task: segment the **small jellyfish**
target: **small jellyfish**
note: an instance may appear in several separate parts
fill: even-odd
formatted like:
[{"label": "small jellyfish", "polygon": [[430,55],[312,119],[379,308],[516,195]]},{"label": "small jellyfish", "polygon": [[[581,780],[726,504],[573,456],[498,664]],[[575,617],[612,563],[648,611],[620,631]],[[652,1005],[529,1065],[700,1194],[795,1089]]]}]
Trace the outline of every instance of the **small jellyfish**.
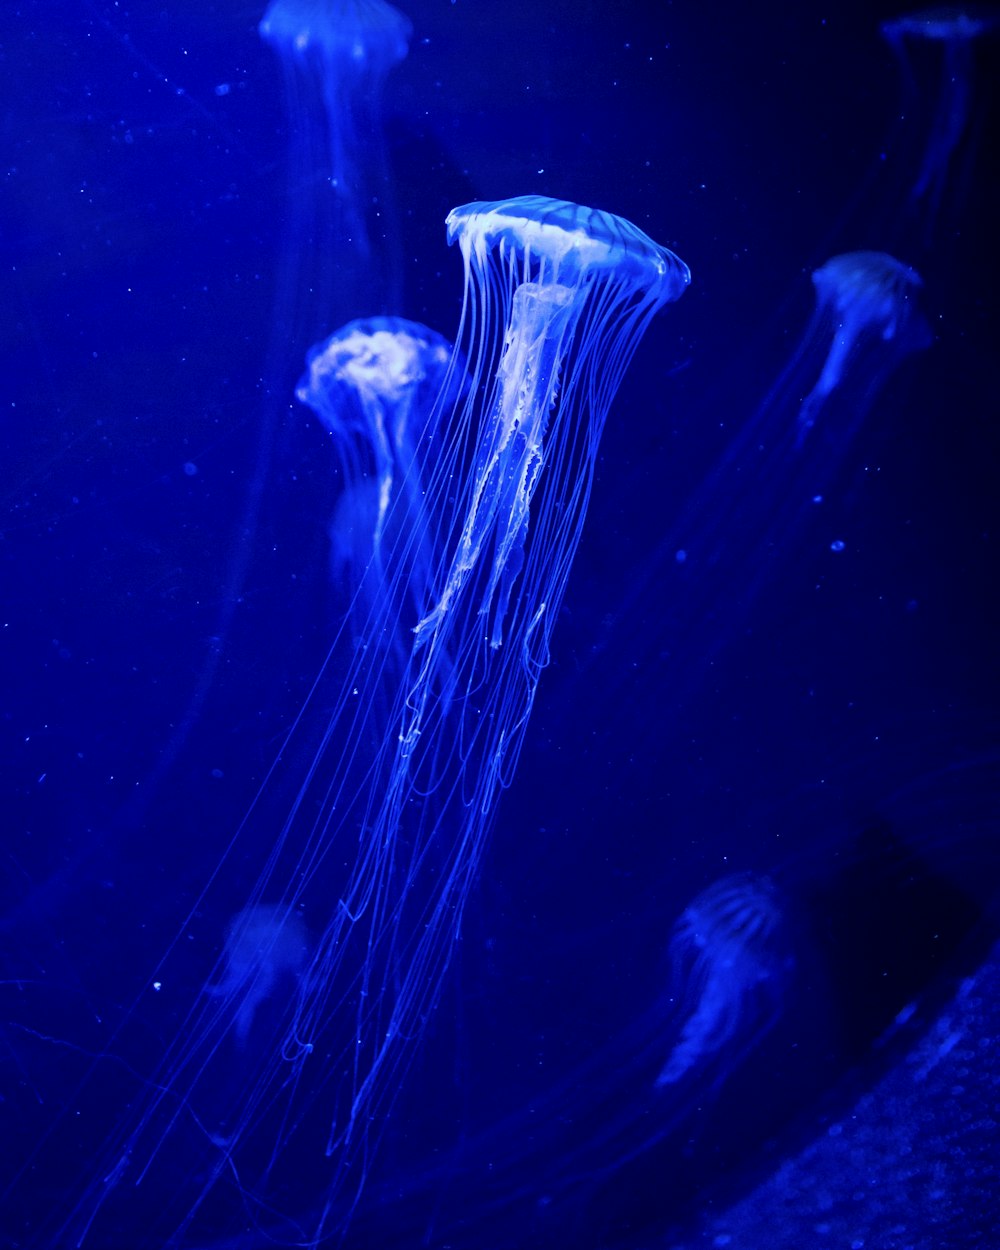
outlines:
[{"label": "small jellyfish", "polygon": [[817,381],[802,401],[798,415],[798,446],[816,423],[835,389],[843,385],[850,369],[862,375],[857,397],[869,403],[884,378],[906,355],[930,345],[930,330],[916,300],[923,282],[913,269],[883,252],[863,251],[834,256],[812,274],[817,300],[817,318],[825,319],[831,329],[830,345]]},{"label": "small jellyfish", "polygon": [[[307,279],[302,256],[309,255],[308,292],[294,288],[286,299],[308,304],[293,331],[316,337],[319,316],[329,325],[366,311],[386,312],[399,305],[401,264],[393,195],[382,125],[382,92],[387,73],[407,55],[411,24],[405,16],[383,0],[272,0],[259,25],[260,36],[278,52],[284,73],[292,144],[289,198],[290,261],[285,281],[297,288]],[[281,317],[292,320],[284,308]]]},{"label": "small jellyfish", "polygon": [[[312,409],[336,438],[341,455],[348,463],[355,454],[363,460],[362,475],[373,479],[377,495],[377,514],[372,536],[373,545],[377,550],[396,488],[419,492],[419,479],[410,480],[408,475],[415,472],[415,452],[442,387],[452,372],[452,346],[443,337],[418,323],[395,317],[379,317],[351,322],[308,353],[306,370],[296,389],[296,397]],[[345,478],[356,476],[345,463]]]},{"label": "small jellyfish", "polygon": [[674,1084],[694,1074],[701,1078],[710,1070],[721,1081],[760,1043],[780,1018],[794,967],[782,901],[771,879],[745,873],[723,878],[707,888],[685,909],[674,928],[670,946],[673,988],[671,996],[679,1013],[676,1039],[654,1084],[659,1088]]},{"label": "small jellyfish", "polygon": [[715,466],[695,489],[664,536],[642,574],[634,578],[615,623],[629,621],[628,605],[655,585],[661,626],[655,636],[635,638],[636,654],[687,658],[670,670],[671,701],[677,706],[692,698],[722,651],[742,635],[744,624],[759,595],[798,552],[828,550],[843,535],[823,529],[831,501],[843,493],[845,463],[884,386],[910,356],[931,344],[931,331],[918,303],[923,284],[915,270],[883,252],[863,251],[834,256],[812,274],[815,308],[787,364],[759,406],[739,425]]},{"label": "small jellyfish", "polygon": [[[306,371],[296,389],[297,398],[312,409],[335,438],[344,481],[330,526],[331,569],[334,579],[350,596],[360,632],[377,619],[389,629],[394,621],[409,618],[410,629],[423,609],[431,563],[427,522],[424,510],[420,456],[432,454],[435,443],[429,425],[436,405],[454,402],[467,383],[464,364],[444,338],[418,323],[390,316],[351,322],[308,353]],[[405,591],[412,603],[408,612],[402,600]]]},{"label": "small jellyfish", "polygon": [[903,111],[922,115],[918,86],[922,61],[931,49],[940,48],[940,67],[936,94],[927,128],[927,138],[917,175],[910,192],[910,206],[923,214],[928,232],[933,228],[950,182],[955,179],[959,152],[968,140],[973,118],[976,84],[975,45],[986,35],[996,32],[999,20],[997,12],[974,8],[940,7],[902,16],[882,22],[881,31],[899,62],[904,83]]},{"label": "small jellyfish", "polygon": [[296,982],[309,957],[309,938],[303,918],[281,906],[259,904],[236,914],[228,929],[224,953],[224,969],[220,980],[206,987],[206,995],[226,1002],[233,1011],[233,1027],[236,1044],[241,1049],[246,1047],[259,1010],[284,984],[286,1005],[292,998]]}]

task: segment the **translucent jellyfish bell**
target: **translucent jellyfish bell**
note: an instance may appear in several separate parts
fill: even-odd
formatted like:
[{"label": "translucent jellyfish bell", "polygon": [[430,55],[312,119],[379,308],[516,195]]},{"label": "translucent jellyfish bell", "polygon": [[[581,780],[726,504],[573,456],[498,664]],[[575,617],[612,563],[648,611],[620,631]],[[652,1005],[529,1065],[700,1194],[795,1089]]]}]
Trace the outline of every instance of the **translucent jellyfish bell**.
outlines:
[{"label": "translucent jellyfish bell", "polygon": [[[884,386],[910,355],[930,346],[931,332],[920,306],[922,279],[913,269],[886,253],[867,251],[835,255],[812,274],[816,306],[786,366],[757,409],[738,426],[716,465],[692,493],[642,573],[633,579],[630,592],[633,601],[655,583],[661,623],[654,637],[637,637],[632,645],[637,656],[656,656],[657,665],[674,656],[698,657],[700,662],[679,664],[671,671],[669,685],[675,707],[696,696],[697,687],[724,648],[741,637],[745,620],[762,589],[787,569],[787,562],[796,553],[843,549],[841,534],[828,526],[830,507],[843,489],[844,465]],[[628,621],[628,597],[615,621]]]},{"label": "translucent jellyfish bell", "polygon": [[278,52],[284,72],[292,141],[290,220],[294,251],[319,260],[308,269],[312,300],[304,331],[311,337],[317,333],[316,315],[338,322],[365,310],[387,311],[399,305],[400,260],[394,204],[386,157],[381,114],[383,86],[389,71],[406,56],[412,27],[405,16],[383,0],[272,0],[259,25],[260,36]]},{"label": "translucent jellyfish bell", "polygon": [[[490,645],[500,646],[512,588],[524,565],[529,507],[546,454],[547,427],[560,383],[564,390],[560,414],[580,403],[579,386],[592,387],[591,439],[597,442],[608,406],[646,322],[659,307],[680,295],[691,278],[685,265],[624,220],[541,197],[530,196],[497,203],[474,203],[452,211],[448,218],[448,238],[461,246],[466,276],[466,314],[472,297],[481,305],[485,334],[494,334],[498,353],[483,412],[486,437],[480,442],[459,547],[435,608],[418,627],[418,641],[427,637],[448,610],[481,556],[488,535],[494,538],[489,576],[478,612],[491,617]],[[569,442],[568,450],[585,464],[589,444]],[[575,360],[575,371],[561,382],[560,373],[569,357]],[[504,325],[501,349],[495,319],[499,317]]]}]

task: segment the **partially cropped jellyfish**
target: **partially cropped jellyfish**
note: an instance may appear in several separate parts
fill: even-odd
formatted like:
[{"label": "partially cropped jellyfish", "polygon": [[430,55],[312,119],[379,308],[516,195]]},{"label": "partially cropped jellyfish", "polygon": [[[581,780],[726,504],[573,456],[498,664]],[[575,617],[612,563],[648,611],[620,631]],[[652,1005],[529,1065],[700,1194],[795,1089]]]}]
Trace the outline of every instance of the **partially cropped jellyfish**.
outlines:
[{"label": "partially cropped jellyfish", "polygon": [[[295,291],[295,301],[306,304],[292,332],[315,337],[322,317],[328,326],[365,312],[388,312],[399,306],[400,260],[393,191],[387,163],[381,113],[383,85],[390,70],[406,56],[411,32],[410,20],[384,0],[272,0],[259,24],[260,36],[278,52],[284,72],[292,147],[289,199],[290,250],[303,272],[285,275],[289,282],[308,279],[309,292]],[[301,261],[302,254],[311,257],[308,271]]]},{"label": "partially cropped jellyfish", "polygon": [[[351,606],[359,634],[370,641],[369,626],[376,621],[388,629],[398,620],[410,630],[427,594],[432,559],[424,516],[423,477],[417,449],[434,445],[426,426],[436,406],[452,402],[467,382],[464,368],[443,336],[417,323],[390,316],[351,322],[308,353],[306,370],[296,390],[297,399],[311,408],[334,437],[341,466],[341,482],[330,527],[331,574]],[[411,602],[409,613],[402,602],[379,602],[389,588],[405,593]],[[386,556],[393,554],[403,560],[401,571],[386,566]],[[398,645],[398,630],[380,641]],[[386,533],[390,516],[396,533]],[[404,530],[409,542],[400,542]]]},{"label": "partially cropped jellyfish", "polygon": [[[465,286],[457,344],[427,418],[395,426],[384,408],[365,435],[376,490],[366,506],[386,585],[370,612],[369,637],[407,621],[410,643],[388,699],[385,649],[339,646],[336,639],[251,808],[191,913],[217,913],[239,888],[246,903],[229,949],[238,957],[206,968],[200,982],[208,986],[174,1022],[173,1042],[136,1097],[134,1119],[112,1136],[93,1183],[59,1233],[67,1243],[98,1245],[141,1186],[154,1186],[180,1246],[236,1226],[245,1243],[316,1245],[345,1232],[385,1137],[406,1133],[393,1119],[405,1073],[437,1005],[502,789],[512,780],[584,521],[602,429],[625,370],[653,314],[684,293],[690,272],[676,256],[623,219],[562,201],[530,196],[457,208],[447,217],[448,238],[463,254]],[[256,995],[273,954],[285,950],[283,925],[292,925],[290,949],[302,950],[300,925],[312,935],[305,964],[288,968],[278,994]],[[227,1036],[253,1035],[265,1002],[278,1037],[273,1047],[243,1046],[237,1073],[225,1064]],[[156,978],[175,984],[193,949],[178,938],[164,957]],[[324,351],[313,357],[303,388],[314,400],[325,394]],[[243,941],[266,915],[263,941]],[[427,570],[414,577],[413,561],[427,555]],[[467,359],[470,385],[458,383]]]},{"label": "partially cropped jellyfish", "polygon": [[[950,6],[925,10],[886,20],[880,28],[900,64],[904,87],[904,121],[908,112],[927,116],[925,145],[910,193],[911,207],[923,217],[926,234],[933,230],[950,182],[961,176],[957,166],[974,124],[974,103],[976,95],[976,44],[986,35],[995,33],[1000,23],[1000,13],[983,8]],[[924,62],[929,55],[937,61],[937,85],[928,92],[937,98],[921,101],[920,80],[925,77]]]},{"label": "partially cropped jellyfish", "polygon": [[655,1083],[659,1089],[711,1070],[715,1080],[723,1079],[772,1029],[780,1017],[794,965],[782,901],[769,878],[740,873],[713,883],[687,906],[675,926],[670,946],[673,985],[671,995],[676,1015],[676,1037]]}]

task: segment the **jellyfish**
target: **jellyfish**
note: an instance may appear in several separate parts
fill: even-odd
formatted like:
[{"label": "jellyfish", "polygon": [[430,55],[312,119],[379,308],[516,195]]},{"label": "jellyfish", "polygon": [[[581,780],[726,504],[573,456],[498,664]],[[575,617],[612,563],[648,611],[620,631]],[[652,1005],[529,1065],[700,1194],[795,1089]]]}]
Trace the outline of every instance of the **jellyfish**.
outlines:
[{"label": "jellyfish", "polygon": [[[299,305],[296,323],[283,327],[297,342],[300,335],[317,336],[321,317],[327,326],[367,312],[390,312],[400,305],[400,268],[398,233],[381,118],[383,84],[390,70],[406,56],[411,30],[408,18],[383,0],[272,0],[259,25],[260,36],[278,52],[284,73],[292,142],[289,200],[289,258],[283,280],[290,290],[279,294],[279,304]],[[301,289],[306,254],[322,263],[308,266],[308,292]],[[281,308],[282,321],[296,320],[288,308]]]},{"label": "jellyfish", "polygon": [[673,987],[671,997],[679,1013],[676,1037],[654,1084],[658,1090],[712,1069],[720,1081],[763,1039],[779,1019],[795,964],[780,897],[771,879],[743,873],[714,882],[685,908],[675,927],[670,945]]},{"label": "jellyfish", "polygon": [[[258,1218],[269,1240],[315,1244],[346,1229],[392,1121],[406,1071],[438,1003],[501,794],[514,774],[584,520],[602,428],[621,378],[652,316],[687,289],[689,270],[673,253],[621,218],[558,200],[530,196],[457,208],[447,218],[447,237],[462,254],[465,285],[458,335],[446,372],[454,381],[468,359],[470,386],[442,384],[427,416],[412,425],[388,407],[320,408],[330,421],[367,422],[364,440],[372,482],[366,539],[388,584],[368,625],[369,636],[409,620],[410,646],[387,706],[385,652],[377,647],[342,648],[337,638],[251,807],[181,933],[245,882],[248,899],[227,961],[207,971],[202,983],[225,992],[200,994],[180,1020],[156,1072],[144,1081],[134,1116],[112,1137],[96,1178],[60,1234],[86,1244],[88,1230],[114,1226],[116,1207],[163,1169],[171,1190],[164,1217],[176,1220],[178,1245],[209,1225]],[[270,1048],[244,1047],[238,1083],[217,1080],[228,1034],[254,1036],[266,970],[279,950],[302,951],[300,924],[316,937],[303,964],[289,968],[280,1002],[280,1039]],[[313,401],[330,394],[323,376],[340,349],[313,354],[303,391]],[[178,937],[156,974],[166,984],[193,953]],[[353,358],[354,386],[370,387],[375,352]],[[269,899],[261,942],[255,937],[261,899]],[[247,857],[261,847],[255,874]]]},{"label": "jellyfish", "polygon": [[904,110],[919,113],[918,90],[918,65],[926,49],[936,45],[940,50],[940,71],[925,147],[909,197],[911,209],[924,215],[927,234],[932,231],[949,185],[956,177],[960,152],[969,137],[976,91],[975,49],[978,41],[997,30],[997,12],[959,7],[943,7],[917,12],[882,22],[881,31],[899,62],[904,83]]},{"label": "jellyfish", "polygon": [[234,1013],[234,1036],[238,1049],[246,1048],[261,1006],[277,993],[282,983],[293,984],[305,963],[308,950],[308,936],[301,918],[295,915],[288,916],[279,907],[258,903],[236,915],[228,930],[224,954],[225,966],[220,979],[206,987],[207,994],[232,1006]]},{"label": "jellyfish", "polygon": [[[811,275],[817,296],[817,315],[827,318],[832,329],[832,339],[817,381],[801,402],[797,419],[799,448],[837,387],[843,387],[849,368],[864,374],[859,402],[866,407],[886,376],[905,355],[930,345],[930,332],[916,301],[922,282],[916,271],[882,252],[857,252],[835,256]],[[864,355],[873,351],[873,363],[865,369]]]},{"label": "jellyfish", "polygon": [[[741,635],[743,625],[759,596],[780,574],[789,577],[788,564],[793,554],[842,553],[847,545],[830,517],[846,494],[844,466],[885,385],[910,357],[931,345],[931,331],[920,306],[922,279],[911,267],[884,252],[862,251],[834,256],[812,273],[815,308],[789,361],[759,406],[735,433],[718,460],[669,525],[642,573],[634,579],[611,626],[629,621],[631,605],[654,588],[662,607],[656,635],[635,639],[637,655],[656,654],[656,663],[697,655],[700,663],[671,667],[671,699],[676,707],[690,700],[722,651]],[[595,656],[608,644],[602,639]]]},{"label": "jellyfish", "polygon": [[[342,485],[330,527],[332,576],[350,598],[359,636],[367,636],[368,622],[416,621],[416,612],[422,607],[431,565],[424,520],[418,447],[432,445],[426,426],[442,387],[464,387],[465,372],[446,340],[426,327],[398,318],[376,318],[351,322],[307,354],[307,369],[296,390],[297,398],[312,409],[334,437],[341,464]],[[413,605],[408,615],[403,604],[379,604],[379,596],[392,586],[407,590]],[[385,566],[386,552],[404,553],[399,531],[406,530],[404,577]],[[397,532],[387,537],[386,526],[390,515]],[[454,396],[445,394],[441,403],[454,402]],[[394,645],[399,631],[391,632]]]}]

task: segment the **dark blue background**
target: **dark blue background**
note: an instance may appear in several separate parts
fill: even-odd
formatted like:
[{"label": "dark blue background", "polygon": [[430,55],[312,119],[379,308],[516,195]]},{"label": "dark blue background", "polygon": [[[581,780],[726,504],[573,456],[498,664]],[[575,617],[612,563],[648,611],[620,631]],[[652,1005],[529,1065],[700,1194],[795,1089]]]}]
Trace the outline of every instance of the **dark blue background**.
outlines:
[{"label": "dark blue background", "polygon": [[[443,217],[454,204],[532,192],[599,206],[629,219],[691,264],[692,289],[652,325],[608,420],[588,521],[514,788],[505,796],[443,999],[359,1213],[358,1245],[646,1245],[752,1181],[813,1125],[842,1075],[895,1061],[872,1044],[908,1001],[936,1002],[986,948],[997,885],[995,826],[997,414],[995,45],[977,48],[971,124],[934,221],[914,226],[904,210],[933,115],[937,60],[918,56],[919,102],[902,104],[899,74],[870,5],[724,5],[413,0],[411,54],[387,79],[384,123],[399,212],[405,314],[452,335],[462,294],[459,258],[445,247]],[[234,832],[323,659],[336,615],[325,538],[338,464],[327,434],[291,397],[307,347],[325,332],[294,283],[335,261],[288,236],[289,123],[275,55],[257,36],[258,7],[187,2],[173,5],[17,5],[0,38],[4,87],[2,537],[0,1120],[6,1174],[27,1159],[4,1208],[3,1244],[47,1245],[37,1211],[74,1203],[95,1149],[152,1069],[172,1019],[158,1021],[147,1051],[108,1058],[109,1024],[129,1010]],[[850,444],[829,433],[841,464],[825,508],[789,531],[766,587],[745,609],[709,572],[696,582],[707,620],[677,642],[668,623],[684,584],[664,543],[688,498],[768,394],[810,317],[810,272],[835,252],[886,248],[922,272],[934,345],[899,368]],[[787,889],[805,976],[758,1067],[649,1150],[647,1087],[631,1059],[655,1041],[671,925],[690,899],[721,875],[767,870]],[[630,1126],[628,1141],[589,1153],[571,1178],[557,1161],[599,1130],[603,1088]],[[164,1244],[142,1199],[98,1248]],[[246,890],[236,873],[230,909],[203,926],[215,945]],[[199,1235],[239,1245],[240,1222],[222,1219]],[[490,1196],[485,1157],[503,1159],[505,1199]],[[567,1126],[538,1133],[536,1112]]]}]

